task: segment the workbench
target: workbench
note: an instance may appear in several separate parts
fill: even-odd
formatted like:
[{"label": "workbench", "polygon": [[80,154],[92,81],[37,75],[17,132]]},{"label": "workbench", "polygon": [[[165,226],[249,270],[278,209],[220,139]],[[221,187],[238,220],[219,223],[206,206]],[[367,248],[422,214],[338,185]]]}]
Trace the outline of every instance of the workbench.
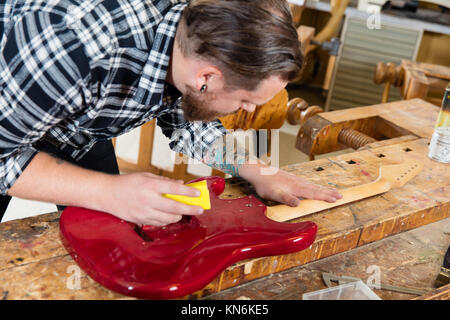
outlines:
[{"label": "workbench", "polygon": [[[300,299],[303,293],[325,288],[321,275],[322,271],[364,279],[368,278],[367,268],[373,264],[381,269],[381,282],[394,285],[422,289],[427,292],[433,290],[433,282],[439,271],[445,251],[450,243],[450,166],[427,158],[429,138],[439,110],[436,106],[423,114],[422,108],[410,108],[410,113],[400,112],[406,126],[412,117],[423,122],[414,124],[421,133],[416,135],[410,130],[398,130],[407,134],[407,140],[396,134],[393,141],[375,144],[365,149],[287,166],[282,169],[320,184],[334,186],[339,189],[368,183],[376,179],[380,165],[399,163],[408,159],[418,160],[424,163],[424,169],[404,186],[373,197],[293,220],[297,221],[314,221],[318,227],[317,239],[310,247],[297,253],[242,261],[230,266],[203,289],[184,298],[195,299]],[[61,244],[59,232],[60,211],[24,219],[10,221],[0,224],[0,296],[4,299],[130,299],[106,289],[89,278],[77,265]],[[238,179],[231,179],[220,197],[231,198],[242,196],[253,191],[250,185]],[[374,290],[383,299],[411,299],[417,296]],[[368,107],[366,114],[369,118],[374,108]],[[426,102],[415,100],[415,104],[427,106]],[[448,298],[448,293],[434,295]],[[388,117],[389,111],[385,111],[383,117]],[[358,114],[363,115],[364,111],[359,109]],[[79,283],[73,280],[79,275]]]}]

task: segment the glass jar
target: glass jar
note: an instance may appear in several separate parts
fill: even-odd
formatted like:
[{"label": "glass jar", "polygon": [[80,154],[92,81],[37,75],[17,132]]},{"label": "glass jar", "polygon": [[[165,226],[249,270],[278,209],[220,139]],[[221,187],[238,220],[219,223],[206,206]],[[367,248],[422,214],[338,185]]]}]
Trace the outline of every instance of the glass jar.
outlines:
[{"label": "glass jar", "polygon": [[446,163],[450,163],[450,84],[446,89],[444,95],[441,107],[436,123],[433,135],[432,136],[429,147],[429,152],[428,156],[432,159],[441,162]]}]

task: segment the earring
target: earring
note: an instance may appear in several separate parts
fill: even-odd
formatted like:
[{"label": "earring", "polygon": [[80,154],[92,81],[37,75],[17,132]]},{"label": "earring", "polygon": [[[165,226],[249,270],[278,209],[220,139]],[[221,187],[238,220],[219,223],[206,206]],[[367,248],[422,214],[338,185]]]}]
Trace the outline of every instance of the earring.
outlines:
[{"label": "earring", "polygon": [[202,86],[200,90],[201,94],[202,93],[206,92],[207,88],[207,85],[206,84],[202,85]]}]

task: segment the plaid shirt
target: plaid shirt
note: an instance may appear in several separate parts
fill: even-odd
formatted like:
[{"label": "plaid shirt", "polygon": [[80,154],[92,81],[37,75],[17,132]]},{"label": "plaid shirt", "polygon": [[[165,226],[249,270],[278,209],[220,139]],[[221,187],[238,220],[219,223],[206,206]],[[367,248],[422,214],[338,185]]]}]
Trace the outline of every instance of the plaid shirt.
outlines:
[{"label": "plaid shirt", "polygon": [[96,142],[118,136],[155,118],[165,135],[170,138],[170,149],[200,160],[214,141],[227,132],[218,120],[211,122],[188,122],[183,118],[180,93],[165,81],[178,22],[187,2],[182,0],[1,0],[0,8],[0,193],[5,194],[37,152],[36,142],[43,139],[57,145],[77,159],[82,158]]}]

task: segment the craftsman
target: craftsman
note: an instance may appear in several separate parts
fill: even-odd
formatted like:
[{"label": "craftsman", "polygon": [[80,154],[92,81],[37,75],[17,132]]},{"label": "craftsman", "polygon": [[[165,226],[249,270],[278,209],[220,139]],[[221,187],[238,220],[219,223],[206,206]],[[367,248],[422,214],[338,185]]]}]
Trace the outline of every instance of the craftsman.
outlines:
[{"label": "craftsman", "polygon": [[244,161],[227,162],[227,154],[236,153],[236,149],[219,148],[227,133],[217,118],[243,109],[251,112],[281,91],[301,67],[302,57],[288,4],[282,0],[194,0],[190,2],[175,0],[3,0],[0,6],[0,189],[4,213],[11,196],[65,205],[79,206],[110,213],[122,219],[141,224],[160,226],[179,221],[182,215],[202,214],[202,209],[162,197],[163,193],[197,196],[197,190],[178,181],[147,173],[119,174],[111,139],[141,125],[154,118],[170,141],[171,149],[202,161],[213,167],[243,178],[252,183],[261,197],[294,206],[299,204],[299,197],[317,199],[333,202],[342,197],[336,189],[317,185],[277,169],[270,175],[260,173],[262,168],[268,168],[262,161],[251,162],[248,150],[242,154]]}]

